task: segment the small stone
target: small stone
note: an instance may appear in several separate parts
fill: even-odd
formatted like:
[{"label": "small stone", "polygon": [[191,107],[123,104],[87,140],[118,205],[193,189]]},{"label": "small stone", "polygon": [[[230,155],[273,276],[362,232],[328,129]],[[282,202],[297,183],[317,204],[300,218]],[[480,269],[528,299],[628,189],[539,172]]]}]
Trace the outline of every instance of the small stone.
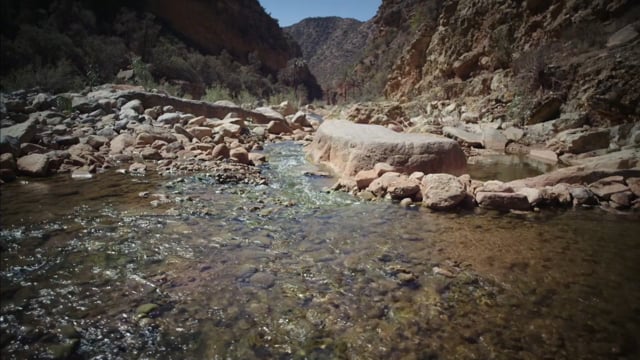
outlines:
[{"label": "small stone", "polygon": [[134,110],[137,114],[141,114],[145,111],[144,110],[143,106],[140,100],[136,99],[135,99],[128,102],[124,105],[121,107],[121,111],[123,110],[130,109]]},{"label": "small stone", "polygon": [[216,145],[213,149],[211,153],[211,155],[213,159],[217,159],[221,158],[225,159],[229,158],[230,154],[230,151],[227,145],[223,143]]},{"label": "small stone", "polygon": [[72,339],[62,344],[56,344],[49,347],[49,352],[53,359],[66,359],[70,357],[80,345],[80,339]]},{"label": "small stone", "polygon": [[137,307],[136,311],[136,315],[141,315],[146,316],[152,312],[158,310],[159,308],[160,307],[156,304],[152,303],[147,303],[141,305]]},{"label": "small stone", "polygon": [[189,131],[193,136],[199,140],[201,140],[206,137],[211,137],[212,135],[212,129],[208,127],[194,127],[189,129]]},{"label": "small stone", "polygon": [[262,164],[266,163],[266,155],[261,153],[257,153],[251,152],[248,154],[250,163],[256,166],[262,165]]},{"label": "small stone", "polygon": [[69,135],[71,136],[56,136],[54,140],[57,145],[61,147],[66,147],[74,145],[79,143],[79,139],[77,136],[73,136]]},{"label": "small stone", "polygon": [[311,127],[311,125],[307,118],[305,113],[301,111],[298,111],[293,117],[291,121],[291,123],[297,126],[302,127]]},{"label": "small stone", "polygon": [[48,175],[49,164],[49,160],[48,156],[41,154],[31,154],[19,158],[17,162],[17,167],[19,172],[25,175],[30,176],[39,177]]},{"label": "small stone", "polygon": [[410,198],[405,198],[400,201],[400,206],[406,208],[410,207],[413,203],[413,200]]},{"label": "small stone", "polygon": [[491,192],[512,193],[513,189],[508,185],[501,181],[495,180],[491,180],[487,181],[482,185],[476,189],[476,192]]},{"label": "small stone", "polygon": [[92,147],[97,150],[99,149],[108,142],[107,138],[103,136],[93,135],[89,135],[87,139],[86,143]]},{"label": "small stone", "polygon": [[556,153],[554,151],[542,149],[531,149],[529,153],[529,156],[537,160],[552,164],[556,164],[558,161],[558,157]]},{"label": "small stone", "polygon": [[147,167],[145,164],[141,163],[135,163],[131,164],[128,170],[129,173],[136,175],[143,175],[146,173]]},{"label": "small stone", "polygon": [[110,150],[111,154],[121,154],[124,150],[126,148],[134,145],[136,140],[132,135],[124,133],[117,136],[111,140],[110,146]]},{"label": "small stone", "polygon": [[145,160],[161,160],[162,156],[158,150],[150,147],[145,147],[140,153],[141,157]]},{"label": "small stone", "polygon": [[574,186],[569,189],[571,196],[573,200],[573,206],[587,206],[596,205],[597,201],[593,193],[589,189],[582,186]]},{"label": "small stone", "polygon": [[629,189],[624,183],[624,179],[620,176],[611,176],[599,180],[589,185],[590,190],[600,198],[606,200],[608,200],[613,194],[629,190]]},{"label": "small stone", "polygon": [[622,191],[624,192],[620,192],[612,194],[610,198],[611,202],[615,203],[616,204],[616,208],[621,209],[630,207],[633,196],[633,193],[630,191]]},{"label": "small stone", "polygon": [[436,266],[432,270],[435,275],[441,275],[448,278],[454,278],[455,276],[453,273],[447,270]]},{"label": "small stone", "polygon": [[0,155],[0,169],[6,169],[15,170],[17,169],[17,165],[14,157],[12,153],[3,153],[1,154]]},{"label": "small stone", "polygon": [[68,325],[62,325],[58,330],[62,336],[68,339],[78,339],[81,337],[80,334],[76,328],[76,327],[70,324],[66,324]]},{"label": "small stone", "polygon": [[408,284],[413,283],[417,280],[417,276],[411,272],[400,272],[397,274],[397,278],[401,284]]},{"label": "small stone", "polygon": [[517,192],[526,196],[529,203],[532,207],[538,206],[544,199],[542,192],[542,191],[536,188],[530,188],[526,187],[518,190]]},{"label": "small stone", "polygon": [[242,147],[231,149],[229,154],[230,158],[231,159],[239,163],[244,164],[249,164],[249,156],[247,150]]},{"label": "small stone", "polygon": [[84,180],[91,179],[95,176],[93,174],[88,171],[90,170],[84,169],[75,169],[71,174],[71,178],[75,180]]},{"label": "small stone", "polygon": [[372,169],[370,170],[362,170],[357,173],[355,177],[355,181],[358,188],[359,190],[364,189],[368,187],[373,181],[379,177],[376,170]]},{"label": "small stone", "polygon": [[525,195],[517,193],[495,192],[485,192],[481,191],[476,193],[476,200],[480,207],[492,209],[500,211],[518,210],[523,211],[527,211],[531,210],[529,202]]},{"label": "small stone", "polygon": [[263,289],[267,289],[273,287],[275,283],[275,276],[270,273],[264,272],[257,272],[250,277],[249,281],[252,285]]},{"label": "small stone", "polygon": [[376,197],[374,193],[370,191],[366,190],[358,193],[358,197],[363,200],[368,201],[374,200]]},{"label": "small stone", "polygon": [[628,186],[630,190],[636,197],[640,197],[640,178],[636,177],[634,178],[627,178],[625,181]]},{"label": "small stone", "polygon": [[180,125],[176,124],[173,129],[176,133],[185,136],[190,142],[194,138],[193,134],[188,131],[183,127]]},{"label": "small stone", "polygon": [[287,122],[279,121],[274,121],[276,120],[269,122],[266,129],[268,133],[277,135],[285,133],[291,133],[292,131],[286,123]]},{"label": "small stone", "polygon": [[421,182],[425,175],[425,173],[421,171],[418,171],[411,173],[409,177],[411,179],[417,180],[417,181]]},{"label": "small stone", "polygon": [[164,125],[168,125],[172,126],[179,122],[181,118],[180,114],[172,112],[170,112],[162,115],[158,117],[156,121],[161,124]]}]

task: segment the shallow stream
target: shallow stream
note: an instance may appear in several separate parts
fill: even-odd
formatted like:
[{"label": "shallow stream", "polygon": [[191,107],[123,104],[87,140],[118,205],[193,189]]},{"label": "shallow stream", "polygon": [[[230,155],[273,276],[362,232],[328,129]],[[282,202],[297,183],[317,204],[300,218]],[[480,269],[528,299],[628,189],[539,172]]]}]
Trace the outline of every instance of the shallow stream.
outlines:
[{"label": "shallow stream", "polygon": [[[493,212],[434,213],[421,209],[404,209],[389,202],[360,202],[349,194],[323,192],[332,180],[303,174],[317,169],[305,162],[300,146],[289,143],[267,146],[270,163],[264,170],[269,186],[219,185],[204,174],[177,178],[139,177],[110,173],[83,182],[61,177],[2,185],[1,192],[0,277],[0,353],[3,359],[41,358],[108,359],[635,359],[640,357],[640,223],[637,218],[608,214],[598,210],[545,211],[527,214],[500,214]],[[151,207],[156,194],[164,194],[171,201]]]}]

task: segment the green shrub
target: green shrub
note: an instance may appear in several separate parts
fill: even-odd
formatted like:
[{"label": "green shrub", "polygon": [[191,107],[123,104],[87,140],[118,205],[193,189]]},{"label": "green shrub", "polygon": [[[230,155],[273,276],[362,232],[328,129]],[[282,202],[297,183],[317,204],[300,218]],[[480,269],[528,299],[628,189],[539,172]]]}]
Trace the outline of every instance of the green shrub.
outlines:
[{"label": "green shrub", "polygon": [[253,104],[257,102],[257,97],[245,89],[244,89],[238,93],[234,98],[235,101],[239,104]]},{"label": "green shrub", "polygon": [[229,89],[221,85],[217,84],[216,85],[209,87],[206,91],[204,96],[202,100],[210,102],[213,102],[221,100],[231,100],[232,98]]},{"label": "green shrub", "polygon": [[52,65],[46,65],[42,66],[34,64],[29,64],[6,75],[2,80],[2,88],[9,91],[13,90],[24,89],[39,87],[44,90],[56,93],[80,89],[84,87],[84,83],[82,78],[67,59],[63,59]]},{"label": "green shrub", "polygon": [[149,90],[153,88],[157,85],[151,73],[148,68],[148,65],[144,63],[140,57],[134,57],[132,61],[132,66],[135,78],[136,83],[142,86],[146,89]]}]

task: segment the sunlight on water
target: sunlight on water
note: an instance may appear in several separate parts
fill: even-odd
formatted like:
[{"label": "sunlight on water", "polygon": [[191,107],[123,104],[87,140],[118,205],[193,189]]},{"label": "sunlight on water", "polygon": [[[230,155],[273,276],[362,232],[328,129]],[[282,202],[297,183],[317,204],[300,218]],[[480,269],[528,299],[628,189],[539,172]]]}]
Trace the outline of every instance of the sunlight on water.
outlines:
[{"label": "sunlight on water", "polygon": [[[103,174],[89,182],[72,182],[66,177],[3,185],[2,196],[0,335],[2,359],[50,357],[68,348],[78,358],[115,359],[143,358],[252,359],[294,358],[411,359],[630,359],[639,356],[640,304],[640,242],[632,234],[640,233],[639,221],[595,211],[546,211],[528,214],[466,213],[434,213],[418,209],[404,209],[389,202],[360,202],[348,194],[323,192],[335,179],[303,175],[319,170],[305,161],[301,146],[285,143],[266,147],[270,163],[264,170],[269,186],[221,185],[203,175],[166,179]],[[165,194],[171,202],[155,207],[138,194],[144,192]]]}]

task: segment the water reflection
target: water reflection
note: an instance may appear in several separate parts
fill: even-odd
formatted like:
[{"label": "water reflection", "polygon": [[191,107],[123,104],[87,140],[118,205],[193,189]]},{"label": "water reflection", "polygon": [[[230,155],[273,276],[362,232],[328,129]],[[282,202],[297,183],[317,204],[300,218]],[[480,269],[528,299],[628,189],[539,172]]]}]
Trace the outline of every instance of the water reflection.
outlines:
[{"label": "water reflection", "polygon": [[509,181],[519,179],[535,176],[554,170],[556,166],[536,160],[524,155],[485,155],[483,156],[473,157],[469,159],[467,170],[473,179],[484,181],[491,180]]}]

